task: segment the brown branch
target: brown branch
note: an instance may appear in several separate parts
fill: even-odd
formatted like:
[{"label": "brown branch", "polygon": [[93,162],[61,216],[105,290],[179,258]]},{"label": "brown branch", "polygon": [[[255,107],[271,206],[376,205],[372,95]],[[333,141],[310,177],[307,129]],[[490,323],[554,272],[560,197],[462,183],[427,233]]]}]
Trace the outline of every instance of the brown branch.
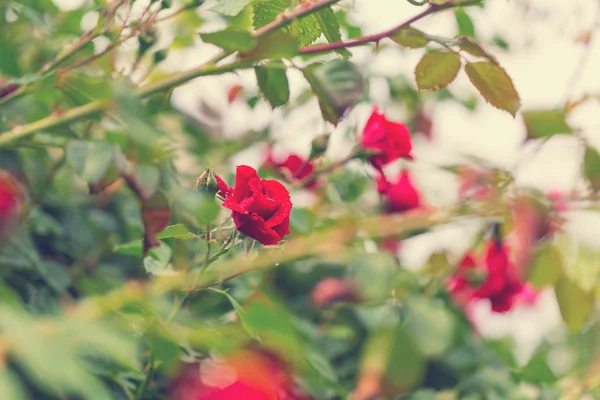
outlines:
[{"label": "brown branch", "polygon": [[484,0],[471,0],[469,1],[455,1],[443,4],[437,5],[432,4],[429,8],[404,22],[392,28],[376,34],[368,35],[358,38],[346,41],[340,41],[336,42],[312,45],[302,47],[299,51],[300,54],[315,54],[333,51],[344,48],[355,47],[371,43],[377,43],[381,40],[390,36],[399,30],[406,27],[423,18],[431,14],[447,9],[462,6],[467,6],[480,3]]}]

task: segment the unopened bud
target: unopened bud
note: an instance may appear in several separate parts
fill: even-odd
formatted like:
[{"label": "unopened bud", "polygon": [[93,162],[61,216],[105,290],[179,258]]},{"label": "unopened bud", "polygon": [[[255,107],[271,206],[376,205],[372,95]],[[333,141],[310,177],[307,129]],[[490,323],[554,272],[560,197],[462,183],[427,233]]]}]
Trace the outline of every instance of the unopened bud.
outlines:
[{"label": "unopened bud", "polygon": [[309,160],[312,160],[324,154],[327,150],[330,138],[330,134],[326,134],[317,135],[313,140],[311,144],[311,152],[310,150]]},{"label": "unopened bud", "polygon": [[153,55],[153,58],[154,64],[157,64],[161,62],[166,59],[167,55],[167,51],[163,49],[164,50],[160,50],[156,51]]},{"label": "unopened bud", "polygon": [[214,172],[211,168],[206,168],[204,172],[200,176],[197,181],[197,187],[198,191],[209,194],[215,195],[219,190],[217,181],[216,176]]}]

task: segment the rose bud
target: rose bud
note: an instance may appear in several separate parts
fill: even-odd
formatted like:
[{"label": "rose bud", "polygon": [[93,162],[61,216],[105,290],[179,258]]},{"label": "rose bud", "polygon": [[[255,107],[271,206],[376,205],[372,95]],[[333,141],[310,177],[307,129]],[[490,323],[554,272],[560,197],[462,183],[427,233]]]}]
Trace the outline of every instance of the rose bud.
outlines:
[{"label": "rose bud", "polygon": [[377,151],[377,153],[370,156],[370,161],[373,166],[380,170],[384,166],[400,158],[412,159],[412,143],[409,131],[405,124],[391,121],[386,118],[384,113],[380,113],[376,107],[375,107],[363,130],[361,141],[363,148]]},{"label": "rose bud", "polygon": [[384,199],[386,211],[392,213],[400,213],[421,207],[421,202],[419,193],[413,183],[408,171],[404,170],[401,173],[398,180],[394,183],[390,183],[382,173],[378,178],[377,185],[377,189]]}]

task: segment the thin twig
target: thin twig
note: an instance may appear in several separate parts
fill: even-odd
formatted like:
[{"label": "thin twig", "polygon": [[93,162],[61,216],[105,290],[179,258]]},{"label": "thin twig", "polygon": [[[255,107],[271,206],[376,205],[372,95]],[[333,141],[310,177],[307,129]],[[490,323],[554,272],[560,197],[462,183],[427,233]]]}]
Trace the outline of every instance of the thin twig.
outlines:
[{"label": "thin twig", "polygon": [[300,49],[299,54],[315,54],[328,52],[345,48],[355,47],[371,43],[377,43],[383,39],[392,35],[401,29],[409,26],[415,22],[431,14],[444,10],[460,6],[463,7],[480,3],[484,0],[470,0],[472,1],[455,2],[451,2],[439,5],[430,5],[427,9],[404,22],[392,28],[376,34],[368,35],[358,38],[346,41],[342,41],[306,46]]}]

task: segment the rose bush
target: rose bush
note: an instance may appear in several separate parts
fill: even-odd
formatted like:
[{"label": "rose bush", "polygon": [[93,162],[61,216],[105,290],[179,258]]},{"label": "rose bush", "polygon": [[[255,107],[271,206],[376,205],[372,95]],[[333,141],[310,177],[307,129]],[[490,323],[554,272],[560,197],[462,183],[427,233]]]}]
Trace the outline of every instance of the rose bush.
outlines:
[{"label": "rose bush", "polygon": [[[555,65],[535,60],[537,15],[543,16],[544,38],[556,27],[562,43],[572,37],[593,59],[595,41],[584,1],[562,6],[556,19],[546,12],[554,2],[493,2],[489,0],[412,1],[322,0],[179,0],[10,0],[0,4],[0,399],[97,400],[392,400],[563,400],[600,398],[597,378],[599,267],[597,262],[600,176],[600,160],[593,129],[580,122],[597,101],[598,94],[555,74]],[[552,145],[568,158],[569,166],[552,157],[539,182],[531,178],[533,168]],[[541,98],[519,88],[550,79]],[[573,93],[555,102],[561,82],[568,82]],[[551,57],[565,46],[551,46]],[[536,79],[517,69],[521,63]],[[583,68],[572,79],[588,75]]]}]

